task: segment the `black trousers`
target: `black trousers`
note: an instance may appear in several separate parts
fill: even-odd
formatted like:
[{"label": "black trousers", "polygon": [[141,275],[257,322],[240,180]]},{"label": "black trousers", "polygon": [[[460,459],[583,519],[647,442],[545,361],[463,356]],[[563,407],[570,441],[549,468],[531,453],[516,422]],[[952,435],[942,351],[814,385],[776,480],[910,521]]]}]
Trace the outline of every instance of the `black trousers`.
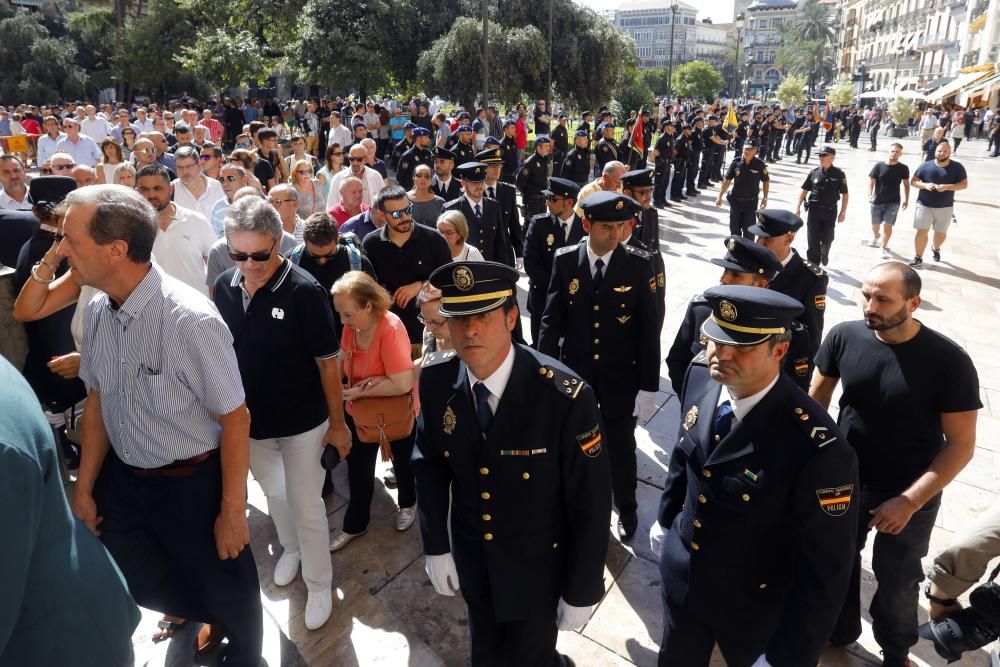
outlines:
[{"label": "black trousers", "polygon": [[[360,534],[367,530],[371,516],[371,507],[375,485],[374,477],[376,462],[380,449],[379,444],[363,443],[358,439],[355,423],[351,415],[345,412],[345,421],[352,435],[352,448],[347,458],[350,498],[344,517],[343,530],[350,534]],[[400,508],[412,507],[416,502],[415,480],[410,461],[414,444],[414,435],[412,431],[406,438],[390,442],[393,458],[393,467],[397,482],[398,504]]]},{"label": "black trousers", "polygon": [[689,195],[694,195],[694,192],[697,188],[696,182],[698,171],[700,152],[693,152],[693,155],[692,159],[688,161],[686,169],[686,190]]},{"label": "black trousers", "polygon": [[257,667],[262,651],[262,611],[256,566],[250,547],[245,548],[236,559],[219,560],[213,529],[221,506],[222,480],[220,458],[216,456],[195,465],[193,474],[185,477],[140,478],[112,452],[108,454],[93,490],[98,514],[103,517],[100,527],[101,539],[126,578],[132,596],[139,605],[165,614],[195,621],[223,625],[229,640],[225,653],[226,664]]},{"label": "black trousers", "polygon": [[491,600],[479,600],[467,599],[469,614],[471,661],[472,667],[559,667],[566,664],[564,657],[556,651],[557,634],[556,607],[552,607],[551,612],[539,617],[515,621],[500,622],[495,619]]},{"label": "black trousers", "polygon": [[755,222],[755,215],[758,204],[757,198],[742,200],[729,196],[730,212],[729,217],[730,233],[735,236],[742,236],[748,239],[754,239],[754,234],[748,230]]},{"label": "black trousers", "polygon": [[802,136],[797,143],[796,156],[797,162],[801,159],[803,151],[805,151],[805,162],[809,161],[811,155],[812,141],[811,135],[800,135]]},{"label": "black trousers", "polygon": [[715,151],[709,147],[702,153],[701,166],[697,181],[697,187],[703,189],[708,187],[709,180],[712,176],[714,169]]},{"label": "black trousers", "polygon": [[812,263],[824,265],[828,264],[830,249],[834,240],[837,215],[837,209],[828,209],[811,206],[807,215],[807,238],[808,242],[807,257]]},{"label": "black trousers", "polygon": [[670,180],[671,166],[669,162],[663,161],[655,163],[654,170],[654,178],[653,201],[656,203],[664,202],[667,197],[667,187]]},{"label": "black trousers", "polygon": [[687,163],[683,161],[674,161],[674,174],[670,186],[671,198],[678,198],[682,196],[685,182],[687,167]]},{"label": "black trousers", "polygon": [[791,131],[786,132],[785,149],[785,155],[793,155],[793,145],[798,142],[796,141],[800,135],[795,134]]},{"label": "black trousers", "polygon": [[664,628],[658,656],[658,667],[708,667],[716,642],[728,667],[750,667],[765,651],[770,637],[759,632],[752,626],[753,610],[749,610],[742,622],[725,628],[716,626],[715,619],[701,619],[686,607],[671,600],[661,586],[661,593],[664,609]]},{"label": "black trousers", "polygon": [[603,433],[608,444],[612,478],[613,501],[620,515],[635,514],[637,509],[636,493],[637,475],[636,442],[635,438],[636,418],[631,416],[619,416],[617,417],[603,417]]}]

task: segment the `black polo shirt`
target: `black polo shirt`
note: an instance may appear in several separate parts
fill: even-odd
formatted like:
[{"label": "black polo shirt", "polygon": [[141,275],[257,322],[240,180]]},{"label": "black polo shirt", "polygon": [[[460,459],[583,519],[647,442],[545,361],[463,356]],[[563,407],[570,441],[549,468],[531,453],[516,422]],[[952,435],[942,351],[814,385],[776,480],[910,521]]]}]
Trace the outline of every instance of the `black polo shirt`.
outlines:
[{"label": "black polo shirt", "polygon": [[760,183],[770,180],[766,164],[757,157],[752,158],[748,165],[741,156],[732,162],[724,178],[733,181],[732,188],[732,198],[739,200],[756,200],[760,192]]},{"label": "black polo shirt", "polygon": [[234,339],[234,345],[251,417],[250,436],[257,439],[291,436],[314,428],[330,416],[316,360],[336,357],[339,353],[330,295],[308,274],[285,258],[272,278],[248,300],[242,285],[243,277],[237,266],[220,274],[215,284],[214,300]]},{"label": "black polo shirt", "polygon": [[[368,234],[362,243],[365,256],[370,260],[380,283],[392,296],[399,287],[418,281],[426,281],[435,269],[452,261],[449,247],[443,237],[435,230],[413,223],[410,237],[402,246],[398,246],[390,240],[387,233],[388,225]],[[399,308],[394,302],[390,310],[404,322],[411,343],[421,343],[423,327],[418,320],[419,310],[414,297],[405,309]]]}]

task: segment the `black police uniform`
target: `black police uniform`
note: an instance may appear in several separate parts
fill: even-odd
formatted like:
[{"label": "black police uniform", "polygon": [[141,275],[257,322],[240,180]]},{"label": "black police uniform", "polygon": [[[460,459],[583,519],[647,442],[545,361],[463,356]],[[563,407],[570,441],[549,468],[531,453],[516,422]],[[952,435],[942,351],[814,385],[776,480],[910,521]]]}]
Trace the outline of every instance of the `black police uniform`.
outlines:
[{"label": "black police uniform", "polygon": [[405,138],[405,137],[394,145],[390,154],[389,166],[397,175],[397,183],[398,181],[398,168],[403,154],[415,145],[414,140]]},{"label": "black police uniform", "polygon": [[673,148],[673,160],[674,172],[670,187],[671,196],[671,200],[677,202],[682,201],[686,198],[683,193],[688,163],[691,152],[690,133],[686,134],[682,131],[674,141]]},{"label": "black police uniform", "polygon": [[542,157],[536,152],[526,159],[517,172],[516,185],[521,194],[525,217],[529,218],[545,211],[544,197],[541,192],[548,186],[549,174],[551,167],[551,161],[549,157]]},{"label": "black police uniform", "polygon": [[500,178],[503,182],[514,184],[519,164],[516,142],[514,138],[504,137],[500,146],[502,153],[502,161],[503,165]]},{"label": "black police uniform", "polygon": [[432,180],[431,191],[444,199],[446,203],[459,199],[463,195],[461,185],[458,176],[453,173],[451,178],[446,187],[435,174]]},{"label": "black police uniform", "polygon": [[597,176],[603,173],[603,169],[607,162],[619,159],[619,155],[618,148],[613,139],[602,138],[597,144],[596,153],[596,160],[595,171]]},{"label": "black police uniform", "polygon": [[[730,667],[749,667],[763,654],[773,667],[808,667],[815,664],[833,627],[848,586],[856,534],[858,474],[856,456],[826,412],[782,373],[756,406],[738,419],[725,418],[720,408],[729,393],[711,377],[703,360],[690,366],[680,403],[681,425],[670,462],[657,520],[664,529],[660,560],[665,627],[659,655],[660,667],[707,667],[716,642]],[[750,317],[753,307],[740,295],[746,292],[776,294],[754,287],[717,287],[705,293],[713,300],[713,318],[757,329],[774,325],[774,319]]]},{"label": "black police uniform", "polygon": [[789,156],[798,151],[798,144],[804,132],[800,133],[797,131],[802,129],[806,118],[804,115],[797,115],[788,128],[785,147],[785,154]]},{"label": "black police uniform", "polygon": [[560,176],[572,181],[581,187],[590,181],[590,174],[591,158],[589,149],[585,148],[582,149],[575,146],[565,157],[561,164]]},{"label": "black police uniform", "polygon": [[460,165],[464,163],[471,162],[475,160],[476,149],[474,143],[466,143],[460,140],[451,149],[454,153],[456,157],[456,165]]},{"label": "black police uniform", "polygon": [[721,125],[716,126],[716,136],[724,142],[723,144],[713,143],[713,148],[716,154],[713,163],[713,170],[710,175],[710,181],[722,182],[723,176],[722,171],[725,165],[726,153],[728,149],[730,138],[730,133]]},{"label": "black police uniform", "polygon": [[796,143],[796,163],[800,163],[803,151],[805,152],[805,162],[808,163],[811,155],[812,142],[818,123],[812,118],[804,118],[801,127],[802,132],[798,136]]},{"label": "black police uniform", "polygon": [[662,206],[667,205],[667,186],[670,180],[671,164],[673,157],[673,149],[674,135],[666,132],[666,124],[654,146],[656,153],[654,160],[654,179],[653,202],[655,206]]},{"label": "black police uniform", "polygon": [[702,130],[694,126],[690,139],[690,149],[689,149],[685,175],[686,189],[686,196],[692,197],[698,194],[696,183],[698,172],[700,157],[704,148],[704,140],[702,136]]},{"label": "black police uniform", "polygon": [[732,188],[727,194],[727,199],[730,205],[729,222],[731,235],[739,235],[752,239],[753,235],[748,228],[754,223],[760,195],[761,183],[769,181],[767,165],[757,157],[752,158],[749,164],[740,156],[731,163],[724,179],[732,182]]},{"label": "black police uniform", "polygon": [[[795,318],[805,326],[808,337],[808,370],[807,375],[811,378],[815,356],[819,349],[824,329],[824,319],[829,276],[822,267],[802,258],[795,249],[791,249],[791,257],[778,275],[769,284],[769,289],[788,295],[803,305],[804,311]],[[749,229],[754,235],[767,237],[778,236],[797,231],[802,225],[802,220],[791,212],[771,209],[764,209],[758,213],[757,222]]]},{"label": "black police uniform", "polygon": [[[665,285],[665,264],[662,254],[658,251],[653,250],[634,234],[627,239],[627,245],[637,248],[649,254],[649,258],[657,285],[658,298],[656,299],[658,326],[658,330],[662,330],[663,322],[665,318],[665,302],[666,298]],[[653,209],[645,209],[644,212],[648,211]]]},{"label": "black police uniform", "polygon": [[568,131],[565,125],[558,123],[552,131],[550,137],[552,144],[552,152],[553,176],[561,176],[561,171],[563,167],[563,162],[569,150],[569,146]]},{"label": "black police uniform", "polygon": [[414,146],[403,152],[400,158],[396,172],[396,180],[399,185],[408,191],[413,188],[413,172],[415,168],[421,165],[428,165],[433,171],[434,159],[432,152],[428,149]]},{"label": "black police uniform", "polygon": [[701,166],[697,182],[697,188],[706,189],[712,180],[715,180],[715,173],[717,169],[716,162],[721,157],[718,150],[718,146],[711,138],[716,137],[721,138],[720,128],[717,124],[715,127],[707,127],[702,131],[701,136],[703,143]]},{"label": "black police uniform", "polygon": [[[641,243],[638,247],[659,254],[659,213],[654,207],[640,209],[637,214],[637,223],[631,237],[637,237]],[[653,188],[653,170],[649,168],[641,168],[625,173],[622,178],[623,189]]]},{"label": "black police uniform", "polygon": [[[579,376],[560,363],[525,346],[512,343],[513,365],[507,385],[485,429],[481,427],[469,369],[453,351],[436,352],[426,359],[420,374],[421,413],[417,423],[413,460],[422,542],[426,555],[452,554],[463,596],[469,608],[472,665],[556,665],[561,659],[556,652],[556,613],[559,600],[580,608],[596,604],[604,594],[603,569],[607,553],[610,512],[609,463],[593,391]],[[443,266],[430,281],[443,292],[442,315],[452,313],[449,298],[473,298],[484,289],[505,291],[514,296],[516,273],[501,283],[482,273],[496,265],[471,262]],[[482,313],[480,302],[463,302]]]},{"label": "black police uniform", "polygon": [[807,201],[807,238],[808,242],[807,257],[812,263],[826,265],[829,261],[829,251],[835,236],[838,213],[838,201],[843,194],[847,194],[848,188],[845,172],[835,166],[831,166],[825,172],[821,166],[812,169],[800,188],[809,191]]},{"label": "black police uniform", "polygon": [[[479,216],[467,196],[463,195],[456,199],[445,203],[443,207],[444,211],[459,211],[465,216],[469,232],[466,242],[479,249],[486,261],[499,262],[513,266],[514,253],[503,222],[500,204],[495,200],[484,196],[479,202]],[[466,181],[484,181],[486,165],[478,162],[464,163],[459,168],[460,178]]]},{"label": "black police uniform", "polygon": [[[513,185],[502,181],[497,181],[495,185],[486,185],[485,196],[498,202],[501,209],[501,223],[506,230],[507,237],[514,256],[504,263],[513,265],[517,257],[523,257],[524,250],[523,239],[523,232],[516,202],[516,190]],[[501,149],[497,148],[491,148],[477,153],[476,160],[488,164],[496,164],[502,162]]]},{"label": "black police uniform", "polygon": [[[657,392],[659,379],[659,328],[656,281],[648,253],[632,246],[619,244],[612,252],[599,287],[595,288],[586,241],[576,246],[561,248],[556,254],[541,327],[538,348],[541,352],[557,357],[594,386],[603,419],[604,432],[611,451],[612,485],[622,524],[634,531],[637,505],[635,497],[636,480],[635,403],[638,390]],[[602,192],[590,196],[583,203],[585,214],[596,223],[614,214],[613,208],[627,199],[621,211],[637,206],[634,201],[616,193]]]},{"label": "black police uniform", "polygon": [[740,155],[744,144],[748,136],[749,124],[747,120],[741,119],[738,124],[734,134],[735,139],[734,144],[734,148],[736,155]]},{"label": "black police uniform", "polygon": [[781,160],[780,151],[784,137],[786,126],[783,115],[776,115],[772,122],[771,141],[769,154],[772,162],[777,162]]}]

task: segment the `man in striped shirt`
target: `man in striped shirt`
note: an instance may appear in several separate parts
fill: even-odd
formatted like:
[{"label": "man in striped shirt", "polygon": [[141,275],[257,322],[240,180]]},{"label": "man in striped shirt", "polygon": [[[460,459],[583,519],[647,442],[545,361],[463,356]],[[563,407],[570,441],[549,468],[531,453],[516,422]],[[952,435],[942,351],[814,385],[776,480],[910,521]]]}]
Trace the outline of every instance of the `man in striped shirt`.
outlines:
[{"label": "man in striped shirt", "polygon": [[123,572],[137,604],[182,619],[208,622],[228,635],[227,665],[258,665],[262,643],[262,615],[255,562],[250,550],[246,512],[249,418],[230,332],[212,304],[196,290],[165,274],[149,260],[158,225],[154,208],[139,193],[119,185],[99,185],[78,189],[70,199],[59,254],[69,259],[76,280],[105,293],[86,306],[80,375],[89,389],[82,425],[81,465],[71,504],[74,513],[102,540]]}]

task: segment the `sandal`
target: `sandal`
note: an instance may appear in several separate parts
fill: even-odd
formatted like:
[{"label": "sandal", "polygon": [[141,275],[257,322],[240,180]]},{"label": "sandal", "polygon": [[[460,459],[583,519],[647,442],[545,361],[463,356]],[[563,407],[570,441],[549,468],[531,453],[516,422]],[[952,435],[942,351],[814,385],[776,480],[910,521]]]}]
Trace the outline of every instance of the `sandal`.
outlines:
[{"label": "sandal", "polygon": [[184,627],[188,621],[186,619],[168,620],[176,617],[165,616],[157,622],[157,632],[152,635],[152,640],[155,644],[170,639]]}]

